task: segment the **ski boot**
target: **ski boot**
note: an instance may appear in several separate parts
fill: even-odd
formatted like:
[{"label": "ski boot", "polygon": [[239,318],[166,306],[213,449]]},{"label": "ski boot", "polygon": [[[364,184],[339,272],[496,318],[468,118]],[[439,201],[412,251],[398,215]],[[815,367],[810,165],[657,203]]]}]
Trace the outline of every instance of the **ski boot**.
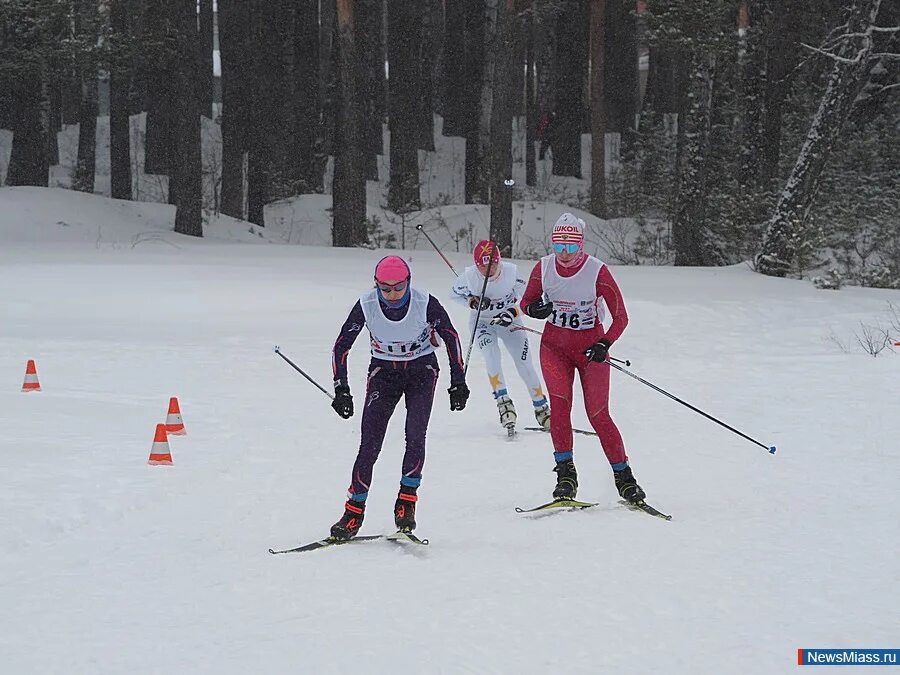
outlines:
[{"label": "ski boot", "polygon": [[508,429],[515,427],[517,416],[514,405],[511,399],[508,395],[505,394],[500,396],[496,399],[501,425]]},{"label": "ski boot", "polygon": [[395,524],[399,532],[411,533],[416,527],[415,516],[416,504],[417,500],[416,487],[401,486],[395,503],[394,510]]},{"label": "ski boot", "polygon": [[630,466],[626,466],[622,471],[614,471],[614,477],[615,485],[620,496],[625,500],[633,504],[639,503],[645,499],[646,495],[643,489],[637,483],[634,477]]},{"label": "ski boot", "polygon": [[568,459],[557,463],[553,470],[557,473],[557,482],[556,487],[553,492],[554,499],[575,499],[577,492],[578,485],[576,468],[572,459]]},{"label": "ski boot", "polygon": [[340,540],[349,540],[357,534],[363,523],[365,507],[365,502],[355,502],[349,499],[345,504],[345,510],[343,515],[339,521],[332,526],[330,532],[332,538]]},{"label": "ski boot", "polygon": [[534,409],[534,412],[538,425],[544,429],[549,430],[550,426],[550,411],[549,404],[545,403],[544,404]]}]

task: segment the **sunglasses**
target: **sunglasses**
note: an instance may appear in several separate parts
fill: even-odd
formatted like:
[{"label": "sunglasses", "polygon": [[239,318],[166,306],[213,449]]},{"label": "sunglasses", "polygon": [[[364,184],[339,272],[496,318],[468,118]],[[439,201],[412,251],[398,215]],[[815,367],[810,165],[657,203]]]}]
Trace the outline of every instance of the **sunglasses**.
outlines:
[{"label": "sunglasses", "polygon": [[390,292],[401,292],[405,290],[409,281],[407,279],[396,284],[387,284],[379,282],[376,282],[378,289],[385,293]]},{"label": "sunglasses", "polygon": [[576,253],[579,249],[579,244],[573,243],[553,243],[552,247],[555,253],[561,253],[565,252],[571,254]]}]

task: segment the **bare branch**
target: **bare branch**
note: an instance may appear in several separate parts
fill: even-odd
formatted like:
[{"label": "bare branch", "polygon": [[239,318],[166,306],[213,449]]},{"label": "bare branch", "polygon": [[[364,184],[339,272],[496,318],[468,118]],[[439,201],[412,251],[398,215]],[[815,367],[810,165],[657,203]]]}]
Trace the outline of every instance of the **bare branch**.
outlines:
[{"label": "bare branch", "polygon": [[900,26],[888,27],[875,26],[871,26],[870,30],[874,32],[881,32],[885,33],[900,32]]},{"label": "bare branch", "polygon": [[869,56],[869,58],[874,59],[900,60],[900,53],[895,53],[888,52],[884,53],[874,53]]},{"label": "bare branch", "polygon": [[866,48],[860,49],[856,56],[851,59],[837,55],[832,53],[809,45],[801,42],[799,44],[803,47],[812,51],[826,56],[836,61],[849,64],[859,64],[866,49]]}]

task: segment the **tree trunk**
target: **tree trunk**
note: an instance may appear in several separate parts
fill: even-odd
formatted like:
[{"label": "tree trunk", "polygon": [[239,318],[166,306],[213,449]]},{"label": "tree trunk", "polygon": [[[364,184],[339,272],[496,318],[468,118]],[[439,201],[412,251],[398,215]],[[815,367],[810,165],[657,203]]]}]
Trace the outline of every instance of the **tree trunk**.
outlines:
[{"label": "tree trunk", "polygon": [[781,147],[783,106],[788,94],[789,86],[785,81],[791,68],[791,50],[794,48],[788,39],[786,28],[787,21],[785,3],[772,0],[771,7],[770,29],[765,39],[765,65],[766,75],[763,106],[762,132],[763,136],[761,164],[761,181],[768,186],[778,175]]},{"label": "tree trunk", "polygon": [[251,50],[253,61],[249,106],[251,120],[248,137],[249,166],[248,179],[248,220],[260,226],[264,226],[264,207],[266,203],[295,194],[293,159],[291,148],[291,135],[293,125],[291,67],[294,40],[289,0],[255,0],[251,4]]},{"label": "tree trunk", "polygon": [[[96,146],[96,127],[98,111],[98,71],[95,57],[84,49],[76,48],[75,59],[75,68],[79,81],[79,112],[78,116],[79,132],[76,164],[73,180],[73,189],[93,193],[95,184]],[[96,45],[98,31],[97,16],[97,6],[94,0],[77,0],[74,9],[74,37],[78,45]]]},{"label": "tree trunk", "polygon": [[418,37],[421,33],[421,0],[390,0],[388,8],[389,38],[388,42],[389,60],[389,77],[390,181],[388,193],[389,208],[397,213],[419,208],[419,184],[417,135],[420,106],[416,84],[419,72],[418,57]]},{"label": "tree trunk", "polygon": [[175,232],[191,236],[202,237],[202,172],[199,98],[197,94],[199,85],[202,41],[198,40],[196,0],[177,0],[176,9],[176,46],[180,67],[174,74],[174,86],[176,95],[175,124],[177,154],[175,155],[170,180],[174,187],[176,212],[175,219]]},{"label": "tree trunk", "polygon": [[418,67],[418,101],[417,148],[428,151],[434,151],[433,80],[433,71],[435,63],[433,34],[438,28],[432,25],[433,17],[430,6],[432,0],[420,0],[421,21],[418,44],[419,52]]},{"label": "tree trunk", "polygon": [[516,25],[514,0],[499,0],[496,5],[494,76],[490,133],[491,147],[491,193],[490,232],[502,255],[512,257],[512,214],[513,186],[505,183],[512,178],[512,119],[515,102],[512,95],[515,78],[512,71],[516,64],[515,59],[516,47],[515,43]]},{"label": "tree trunk", "polygon": [[302,193],[321,192],[323,188],[320,164],[316,157],[316,143],[321,112],[321,105],[319,85],[319,64],[320,58],[318,28],[319,15],[318,0],[301,0],[297,5],[295,25],[294,59],[295,125],[297,168],[299,182],[298,191]]},{"label": "tree trunk", "polygon": [[672,233],[675,252],[675,265],[692,266],[708,266],[722,264],[722,260],[711,239],[706,221],[706,191],[708,176],[713,87],[716,62],[712,53],[695,52],[691,69],[689,102],[684,113],[679,116],[679,154],[675,213],[672,225]]},{"label": "tree trunk", "polygon": [[370,180],[378,180],[377,156],[383,153],[383,134],[384,104],[383,97],[384,79],[383,46],[382,41],[383,33],[382,26],[383,16],[381,0],[357,0],[354,33],[361,61],[362,75],[360,82],[363,103],[362,124],[363,142],[361,148],[363,155],[365,177]]},{"label": "tree trunk", "polygon": [[49,170],[46,138],[47,132],[42,123],[41,107],[42,91],[40,69],[31,67],[32,74],[22,77],[20,82],[12,84],[13,95],[10,102],[10,113],[13,136],[11,152],[6,177],[6,185],[11,186],[31,185],[36,186],[47,186]]},{"label": "tree trunk", "polygon": [[[857,96],[868,79],[876,61],[869,58],[872,52],[872,40],[864,36],[841,40],[835,54],[840,60],[834,58],[826,88],[790,176],[779,197],[775,210],[768,224],[761,251],[756,260],[757,270],[763,274],[782,277],[791,269],[796,249],[795,234],[804,221],[815,197],[818,181]],[[852,0],[849,7],[846,34],[864,35],[874,23],[882,0]]]},{"label": "tree trunk", "polygon": [[586,30],[580,19],[583,15],[580,0],[565,0],[558,20],[556,72],[556,117],[550,127],[551,137],[550,141],[553,152],[553,175],[581,178],[581,143],[582,115],[584,107],[583,86],[587,56],[587,50],[585,42]]},{"label": "tree trunk", "polygon": [[677,71],[675,48],[668,45],[660,45],[649,48],[649,66],[643,108],[659,115],[678,112]]},{"label": "tree trunk", "polygon": [[126,0],[110,0],[111,58],[109,77],[110,170],[111,198],[132,200],[132,175],[130,145],[130,123],[129,96],[131,67],[130,38],[127,28]]},{"label": "tree trunk", "polygon": [[481,93],[485,72],[483,58],[485,51],[485,0],[460,0],[464,3],[465,21],[465,68],[463,89],[458,94],[462,96],[464,133],[466,141],[465,152],[465,203],[486,202],[486,190],[482,168],[486,149],[481,146],[480,126],[478,122],[482,115],[481,104]]},{"label": "tree trunk", "polygon": [[214,46],[214,27],[213,0],[199,0],[200,51],[199,84],[198,90],[199,96],[199,109],[201,114],[211,119],[214,118],[213,106],[214,88],[213,56]]},{"label": "tree trunk", "polygon": [[591,213],[601,218],[606,218],[605,136],[607,129],[607,98],[604,86],[609,79],[607,73],[606,53],[607,49],[606,18],[607,4],[606,0],[591,0],[590,13],[591,90],[591,123],[592,145],[590,203]]},{"label": "tree trunk", "polygon": [[525,115],[525,154],[526,186],[536,186],[536,165],[535,148],[538,113],[536,106],[535,87],[536,83],[535,54],[535,20],[534,15],[536,0],[530,0],[528,10],[525,14],[523,30],[523,38],[525,42]]},{"label": "tree trunk", "polygon": [[503,0],[485,0],[484,5],[483,26],[484,53],[482,62],[483,72],[479,101],[478,134],[478,153],[473,164],[474,196],[476,201],[491,202],[491,192],[494,186],[493,174],[494,170],[491,148],[492,139],[493,97],[497,85],[496,70],[502,40],[498,28],[498,7]]},{"label": "tree trunk", "polygon": [[636,3],[632,1],[613,0],[607,4],[606,18],[605,63],[606,74],[605,89],[605,97],[607,109],[607,131],[620,133],[624,146],[630,147],[635,127],[635,120],[638,109],[639,86],[637,28],[635,13]]},{"label": "tree trunk", "polygon": [[445,96],[446,104],[443,129],[443,136],[464,136],[467,128],[467,116],[472,112],[465,107],[467,103],[465,93],[467,91],[466,68],[467,57],[466,52],[466,14],[468,2],[464,0],[453,0],[446,3],[445,34],[443,56],[446,90]]},{"label": "tree trunk", "polygon": [[761,176],[762,157],[765,151],[762,124],[766,75],[765,70],[765,36],[772,28],[771,16],[767,16],[764,0],[745,0],[741,6],[742,19],[747,25],[741,38],[739,54],[739,76],[737,90],[739,101],[738,113],[739,123],[741,163],[739,171],[739,182],[746,188],[762,185]]},{"label": "tree trunk", "polygon": [[333,246],[355,246],[367,242],[365,177],[363,171],[364,156],[361,109],[361,88],[362,66],[354,36],[354,0],[337,0],[338,46],[338,91],[335,145],[335,165],[333,187]]},{"label": "tree trunk", "polygon": [[[179,67],[172,44],[174,31],[172,14],[173,10],[170,0],[146,0],[144,25],[147,47],[147,60],[150,65],[147,71],[147,107],[145,141],[145,162],[144,171],[149,174],[169,175],[174,151],[174,120],[173,113],[174,99],[172,75]],[[223,0],[223,4],[230,1]]]},{"label": "tree trunk", "polygon": [[318,158],[323,170],[327,160],[327,156],[333,154],[333,143],[336,111],[335,107],[336,89],[334,40],[336,33],[335,0],[320,0],[319,51],[320,80],[319,84],[322,109],[321,123],[319,131],[318,146],[321,150],[321,157]]},{"label": "tree trunk", "polygon": [[222,140],[222,168],[221,213],[240,219],[244,218],[244,158],[249,145],[250,105],[250,89],[248,81],[253,61],[250,49],[250,7],[242,0],[218,0],[219,37],[221,66],[222,110],[221,126]]}]

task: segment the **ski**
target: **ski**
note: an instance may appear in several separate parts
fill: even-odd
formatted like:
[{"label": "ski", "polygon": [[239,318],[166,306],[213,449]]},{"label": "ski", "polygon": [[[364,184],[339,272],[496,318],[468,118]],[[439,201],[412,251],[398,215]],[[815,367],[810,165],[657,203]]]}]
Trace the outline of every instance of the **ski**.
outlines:
[{"label": "ski", "polygon": [[268,553],[275,555],[289,553],[295,553],[306,552],[332,546],[336,546],[358,542],[371,541],[385,538],[385,535],[367,535],[357,536],[347,540],[343,540],[329,537],[296,547],[284,549],[275,549],[269,548]]},{"label": "ski", "polygon": [[[572,432],[585,435],[596,436],[596,432],[575,428],[572,429]],[[549,430],[542,427],[525,427],[526,430],[530,431],[549,432]]]},{"label": "ski", "polygon": [[516,513],[527,513],[540,511],[557,508],[567,508],[575,510],[580,510],[596,506],[600,503],[594,503],[562,498],[557,498],[550,502],[531,508],[525,508],[515,507]]},{"label": "ski", "polygon": [[619,503],[625,506],[630,510],[637,511],[641,511],[648,514],[668,521],[672,520],[672,516],[661,512],[654,507],[642,500],[636,503],[632,503],[625,500],[619,500]]},{"label": "ski", "polygon": [[387,535],[385,538],[389,541],[400,543],[409,543],[419,545],[429,545],[429,539],[421,539],[410,532],[399,531],[395,533]]}]

